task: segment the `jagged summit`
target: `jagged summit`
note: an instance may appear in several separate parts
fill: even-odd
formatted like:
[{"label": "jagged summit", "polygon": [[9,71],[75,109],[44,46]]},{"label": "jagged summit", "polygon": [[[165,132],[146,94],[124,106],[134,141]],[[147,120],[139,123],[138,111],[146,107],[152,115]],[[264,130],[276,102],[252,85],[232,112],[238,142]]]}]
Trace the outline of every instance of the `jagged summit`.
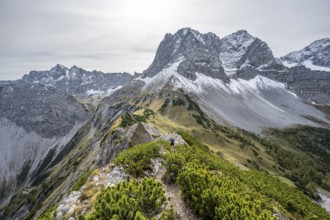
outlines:
[{"label": "jagged summit", "polygon": [[239,30],[229,35],[224,37],[224,38],[228,38],[235,39],[235,40],[237,44],[241,44],[245,41],[250,40],[248,39],[253,39],[254,41],[255,37],[254,37],[246,30]]},{"label": "jagged summit", "polygon": [[55,66],[50,69],[53,71],[67,70],[70,69],[65,66],[60,64],[56,64]]},{"label": "jagged summit", "polygon": [[178,68],[178,73],[189,79],[196,80],[196,72],[226,81],[228,81],[229,77],[234,74],[244,65],[249,65],[256,68],[262,65],[274,63],[275,59],[272,52],[265,42],[252,36],[245,30],[240,30],[232,34],[221,39],[213,33],[202,34],[196,30],[189,28],[184,28],[177,31],[174,35],[170,34],[166,34],[164,39],[157,50],[155,58],[153,62],[148,69],[143,72],[146,77],[151,77],[158,73],[163,69],[174,63],[179,59],[183,59]]},{"label": "jagged summit", "polygon": [[241,35],[250,35],[248,36],[252,37],[248,32],[247,30],[241,29],[243,30],[239,30],[232,34]]},{"label": "jagged summit", "polygon": [[240,30],[225,37],[221,41],[221,47],[220,56],[223,66],[225,70],[228,75],[232,75],[234,74],[245,65],[249,65],[256,68],[262,65],[267,65],[275,63],[275,59],[271,50],[266,43],[257,38],[252,36],[245,30]]},{"label": "jagged summit", "polygon": [[196,79],[195,72],[203,72],[203,74],[211,76],[215,78],[225,78],[226,76],[224,73],[219,56],[220,48],[220,38],[211,33],[206,34],[202,34],[197,31],[190,28],[184,28],[177,31],[174,35],[170,34],[166,34],[164,39],[160,44],[157,50],[154,60],[147,70],[142,73],[147,77],[152,77],[161,71],[161,70],[177,61],[177,60],[182,58],[183,60],[178,68],[178,73],[190,79]]},{"label": "jagged summit", "polygon": [[[188,27],[186,28],[179,29],[173,36],[177,39],[180,38],[186,38],[191,39],[191,37],[195,38],[197,40],[201,43],[205,45],[212,42],[214,40],[220,40],[220,38],[215,34],[211,32],[209,32],[205,34],[201,33],[198,31],[194,29]],[[170,33],[169,35],[171,35]]]},{"label": "jagged summit", "polygon": [[290,67],[298,65],[304,65],[304,66],[313,70],[317,70],[330,71],[330,38],[325,38],[312,42],[311,44],[304,48],[298,51],[295,51],[290,53],[285,56],[281,57],[281,59],[286,66]]},{"label": "jagged summit", "polygon": [[176,35],[183,35],[183,36],[189,33],[196,35],[200,35],[202,34],[198,31],[189,27],[184,27],[186,28],[182,28],[178,30],[175,34]]}]

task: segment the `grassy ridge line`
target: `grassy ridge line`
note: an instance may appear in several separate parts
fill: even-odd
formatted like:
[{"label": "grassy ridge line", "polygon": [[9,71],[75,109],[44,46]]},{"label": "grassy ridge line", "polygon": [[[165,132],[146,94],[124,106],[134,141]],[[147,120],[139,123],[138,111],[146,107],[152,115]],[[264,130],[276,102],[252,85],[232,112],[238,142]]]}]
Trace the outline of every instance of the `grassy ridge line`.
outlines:
[{"label": "grassy ridge line", "polygon": [[[188,204],[201,219],[276,219],[281,216],[286,216],[292,219],[330,219],[330,215],[322,208],[310,200],[298,190],[263,172],[254,170],[250,171],[243,171],[210,152],[207,146],[201,144],[198,140],[181,130],[180,134],[189,145],[178,145],[174,148],[169,147],[169,143],[165,141],[152,142],[135,146],[119,154],[115,162],[119,165],[126,167],[127,171],[131,171],[136,177],[140,177],[146,169],[150,169],[150,158],[160,156],[159,152],[161,145],[166,152],[165,157],[165,180],[170,183],[176,183],[180,187],[184,201]],[[86,219],[120,219],[153,219],[155,215],[161,214],[161,219],[174,219],[174,209],[161,209],[160,207],[165,204],[163,190],[158,183],[151,178],[143,178],[142,182],[128,180],[120,184],[102,191],[94,204],[94,211]],[[46,217],[55,214],[50,211],[46,213]],[[86,218],[82,215],[80,219]]]},{"label": "grassy ridge line", "polygon": [[181,132],[180,133],[187,143],[189,143],[193,146],[181,146],[176,148],[176,151],[166,155],[165,165],[167,169],[166,174],[166,179],[178,183],[182,191],[184,199],[201,219],[220,219],[235,218],[235,216],[252,218],[253,219],[272,219],[276,215],[284,215],[291,218],[302,219],[330,219],[330,215],[322,208],[308,199],[305,195],[295,188],[289,186],[278,179],[273,177],[266,173],[254,170],[250,171],[243,171],[222,160],[217,156],[210,153],[206,148],[190,135]]},{"label": "grassy ridge line", "polygon": [[[85,219],[92,220],[125,219],[143,220],[154,219],[160,215],[160,220],[175,220],[173,207],[168,207],[163,187],[161,183],[154,180],[153,177],[139,179],[129,180],[129,179],[113,187],[109,187],[105,189],[99,194],[95,203],[93,212]],[[151,169],[151,158],[155,158],[160,156],[160,148],[169,150],[169,143],[166,141],[156,141],[143,144],[139,144],[121,152],[114,161],[115,164],[125,167],[125,171],[129,174],[137,178],[144,176],[144,171]]]}]

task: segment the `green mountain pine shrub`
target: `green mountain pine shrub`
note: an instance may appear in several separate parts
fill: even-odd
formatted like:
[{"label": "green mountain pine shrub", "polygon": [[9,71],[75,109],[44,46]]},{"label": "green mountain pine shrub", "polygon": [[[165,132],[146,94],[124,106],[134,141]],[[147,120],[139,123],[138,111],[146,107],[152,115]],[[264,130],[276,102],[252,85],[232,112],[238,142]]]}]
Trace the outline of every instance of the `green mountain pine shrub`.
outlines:
[{"label": "green mountain pine shrub", "polygon": [[162,206],[165,205],[166,199],[163,188],[161,183],[156,181],[152,178],[144,178],[140,181],[136,180],[130,181],[123,181],[115,186],[104,189],[98,197],[94,205],[94,212],[86,219],[93,220],[126,219],[138,220],[150,219],[160,214],[164,216],[164,220],[169,218],[165,218],[172,212],[170,209],[168,214],[162,214]]},{"label": "green mountain pine shrub", "polygon": [[152,142],[138,145],[131,148],[127,150],[122,151],[115,160],[115,164],[125,167],[125,171],[129,174],[133,175],[133,176],[137,177],[143,174],[144,171],[150,168],[150,159],[153,158],[158,157],[160,156],[159,149],[160,151],[160,146],[169,146],[169,143],[165,141],[155,141],[157,142]]}]

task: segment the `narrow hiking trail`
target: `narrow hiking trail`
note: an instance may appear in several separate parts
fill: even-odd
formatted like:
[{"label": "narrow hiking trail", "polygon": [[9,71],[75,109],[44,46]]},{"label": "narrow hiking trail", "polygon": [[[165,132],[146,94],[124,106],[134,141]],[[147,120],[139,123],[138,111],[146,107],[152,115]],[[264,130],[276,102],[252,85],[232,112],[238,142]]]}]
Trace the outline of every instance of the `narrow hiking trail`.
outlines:
[{"label": "narrow hiking trail", "polygon": [[[184,202],[181,197],[180,193],[180,189],[174,184],[168,184],[163,182],[165,181],[162,181],[163,177],[164,176],[166,171],[164,166],[162,165],[158,167],[160,168],[158,171],[156,177],[155,175],[155,179],[162,183],[165,191],[165,195],[168,199],[169,197],[169,202],[174,208],[176,215],[176,219],[183,220],[198,220],[198,219]],[[160,161],[157,163],[161,163]]]}]

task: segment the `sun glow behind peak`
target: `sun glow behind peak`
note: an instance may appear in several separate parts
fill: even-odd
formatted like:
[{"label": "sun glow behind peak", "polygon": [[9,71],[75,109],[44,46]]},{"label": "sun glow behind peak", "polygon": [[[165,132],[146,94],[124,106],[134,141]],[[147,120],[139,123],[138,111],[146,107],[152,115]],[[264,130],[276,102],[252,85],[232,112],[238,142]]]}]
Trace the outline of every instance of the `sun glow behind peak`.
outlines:
[{"label": "sun glow behind peak", "polygon": [[175,2],[171,1],[147,0],[138,0],[140,1],[132,0],[123,0],[122,5],[123,15],[130,19],[135,19],[136,22],[142,22],[146,24],[154,24],[156,20],[160,22],[165,20],[171,19],[178,13],[181,7],[179,6],[181,5],[180,1]]}]

